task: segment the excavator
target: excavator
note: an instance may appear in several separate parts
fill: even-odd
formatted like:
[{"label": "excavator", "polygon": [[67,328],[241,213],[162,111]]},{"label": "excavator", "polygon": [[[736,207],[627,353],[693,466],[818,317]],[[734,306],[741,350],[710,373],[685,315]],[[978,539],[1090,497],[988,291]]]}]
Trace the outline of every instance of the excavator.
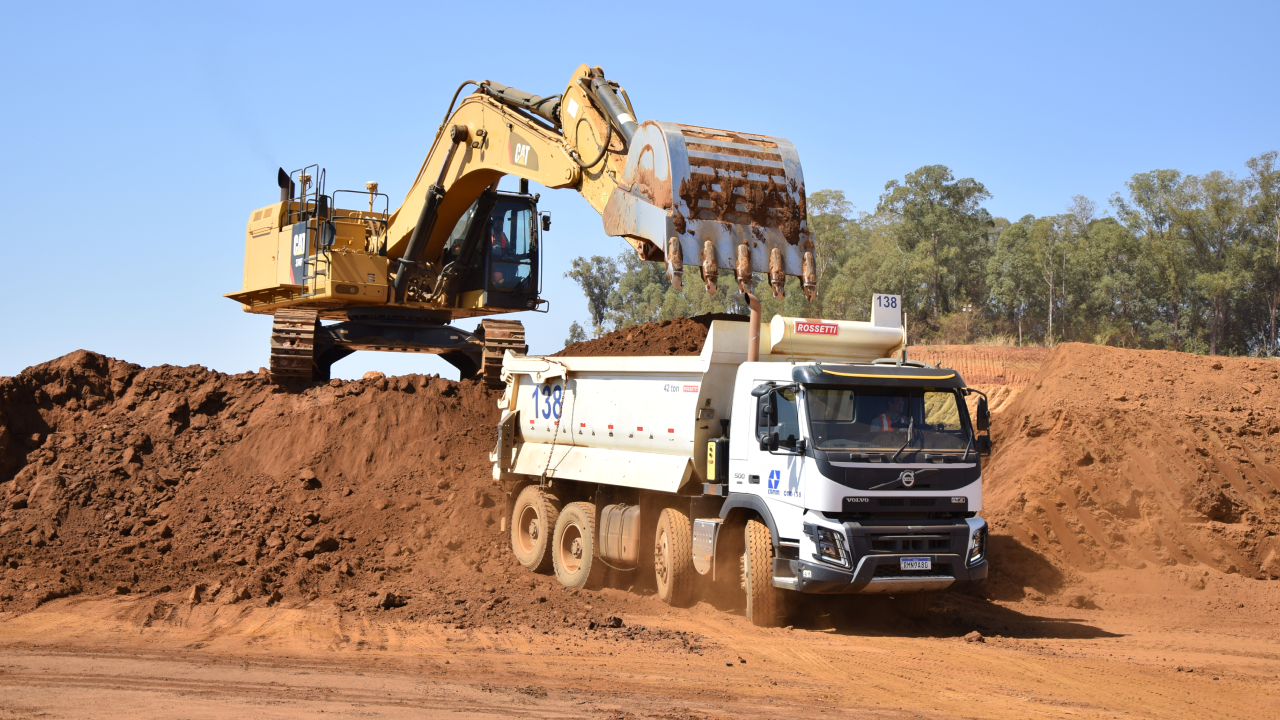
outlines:
[{"label": "excavator", "polygon": [[[597,67],[579,66],[561,94],[541,97],[490,81],[460,84],[403,204],[390,213],[388,196],[372,181],[362,190],[327,190],[324,169],[316,165],[278,173],[279,201],[251,212],[246,231],[242,290],[226,294],[247,312],[273,315],[269,369],[273,381],[328,381],[333,363],[358,350],[434,353],[459,369],[461,377],[478,377],[497,387],[504,353],[527,354],[522,323],[489,317],[521,311],[546,311],[549,303],[542,298],[541,242],[552,218],[539,211],[528,182],[578,192],[602,217],[605,234],[624,238],[645,261],[664,262],[671,284],[680,289],[686,264],[697,265],[708,291],[714,293],[720,270],[730,270],[745,293],[757,272],[766,275],[775,296],[782,297],[787,276],[800,276],[807,297],[817,292],[813,242],[807,228],[803,175],[794,144],[782,138],[651,120],[639,123],[626,90]],[[498,191],[499,180],[508,174],[520,178],[518,193]],[[475,333],[450,325],[455,318],[482,317]],[[467,86],[475,90],[458,102]]]}]

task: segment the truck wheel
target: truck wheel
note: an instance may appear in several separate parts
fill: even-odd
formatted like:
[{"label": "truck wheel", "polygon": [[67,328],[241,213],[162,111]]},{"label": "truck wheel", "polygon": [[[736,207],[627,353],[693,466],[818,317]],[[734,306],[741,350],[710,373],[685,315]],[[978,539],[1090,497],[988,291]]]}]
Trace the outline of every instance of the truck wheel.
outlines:
[{"label": "truck wheel", "polygon": [[660,599],[672,606],[681,607],[688,605],[691,598],[695,571],[692,566],[691,527],[688,516],[674,508],[667,508],[660,513],[655,533],[654,564],[657,592]]},{"label": "truck wheel", "polygon": [[776,627],[783,624],[787,617],[785,592],[772,585],[774,555],[771,534],[767,526],[755,518],[747,521],[745,528],[745,549],[743,557],[743,582],[746,598],[746,617],[755,625],[761,627]]},{"label": "truck wheel", "polygon": [[536,485],[529,485],[522,490],[514,504],[511,521],[511,543],[514,555],[521,565],[532,571],[545,574],[552,569],[552,554],[547,551],[550,537],[555,529],[559,514],[559,500]]},{"label": "truck wheel", "polygon": [[595,562],[595,523],[596,513],[594,504],[587,502],[574,502],[561,509],[555,528],[551,552],[556,577],[565,587],[580,588],[598,585],[604,568],[603,563]]},{"label": "truck wheel", "polygon": [[910,619],[922,619],[927,616],[931,598],[931,593],[926,591],[907,594],[894,597],[894,604],[901,614]]}]

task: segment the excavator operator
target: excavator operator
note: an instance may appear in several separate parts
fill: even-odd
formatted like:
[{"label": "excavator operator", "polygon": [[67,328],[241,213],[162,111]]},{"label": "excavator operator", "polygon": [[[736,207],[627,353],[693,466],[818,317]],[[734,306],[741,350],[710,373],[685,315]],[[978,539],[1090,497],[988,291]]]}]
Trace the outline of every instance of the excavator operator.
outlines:
[{"label": "excavator operator", "polygon": [[501,217],[491,218],[489,238],[490,244],[490,254],[491,282],[494,287],[507,289],[514,288],[519,279],[515,276],[516,263],[518,259],[510,241],[502,228]]}]

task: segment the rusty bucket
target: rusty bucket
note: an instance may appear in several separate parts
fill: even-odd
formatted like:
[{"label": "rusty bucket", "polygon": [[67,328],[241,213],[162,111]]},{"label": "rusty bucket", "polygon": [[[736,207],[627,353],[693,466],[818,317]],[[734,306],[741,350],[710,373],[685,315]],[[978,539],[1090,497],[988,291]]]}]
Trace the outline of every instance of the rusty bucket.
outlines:
[{"label": "rusty bucket", "polygon": [[700,265],[708,290],[713,292],[718,268],[733,271],[741,288],[749,288],[754,272],[767,275],[775,296],[781,298],[786,276],[801,276],[806,295],[812,300],[816,291],[812,241],[807,226],[804,182],[800,162],[793,143],[782,138],[648,120],[640,125],[631,141],[621,183],[612,193],[604,210],[604,223],[607,234],[646,240],[665,253],[672,282],[679,288],[683,263]]}]

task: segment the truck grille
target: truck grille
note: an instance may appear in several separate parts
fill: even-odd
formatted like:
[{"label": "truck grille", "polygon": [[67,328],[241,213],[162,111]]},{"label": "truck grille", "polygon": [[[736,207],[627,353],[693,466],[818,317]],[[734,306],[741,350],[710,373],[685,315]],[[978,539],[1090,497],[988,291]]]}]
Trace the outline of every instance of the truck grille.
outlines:
[{"label": "truck grille", "polygon": [[881,507],[933,507],[936,503],[937,498],[907,498],[898,497],[894,498],[878,498],[878,505]]},{"label": "truck grille", "polygon": [[875,553],[902,553],[931,551],[936,552],[946,552],[950,550],[951,538],[945,535],[924,535],[908,536],[872,535],[870,539],[871,550]]}]

